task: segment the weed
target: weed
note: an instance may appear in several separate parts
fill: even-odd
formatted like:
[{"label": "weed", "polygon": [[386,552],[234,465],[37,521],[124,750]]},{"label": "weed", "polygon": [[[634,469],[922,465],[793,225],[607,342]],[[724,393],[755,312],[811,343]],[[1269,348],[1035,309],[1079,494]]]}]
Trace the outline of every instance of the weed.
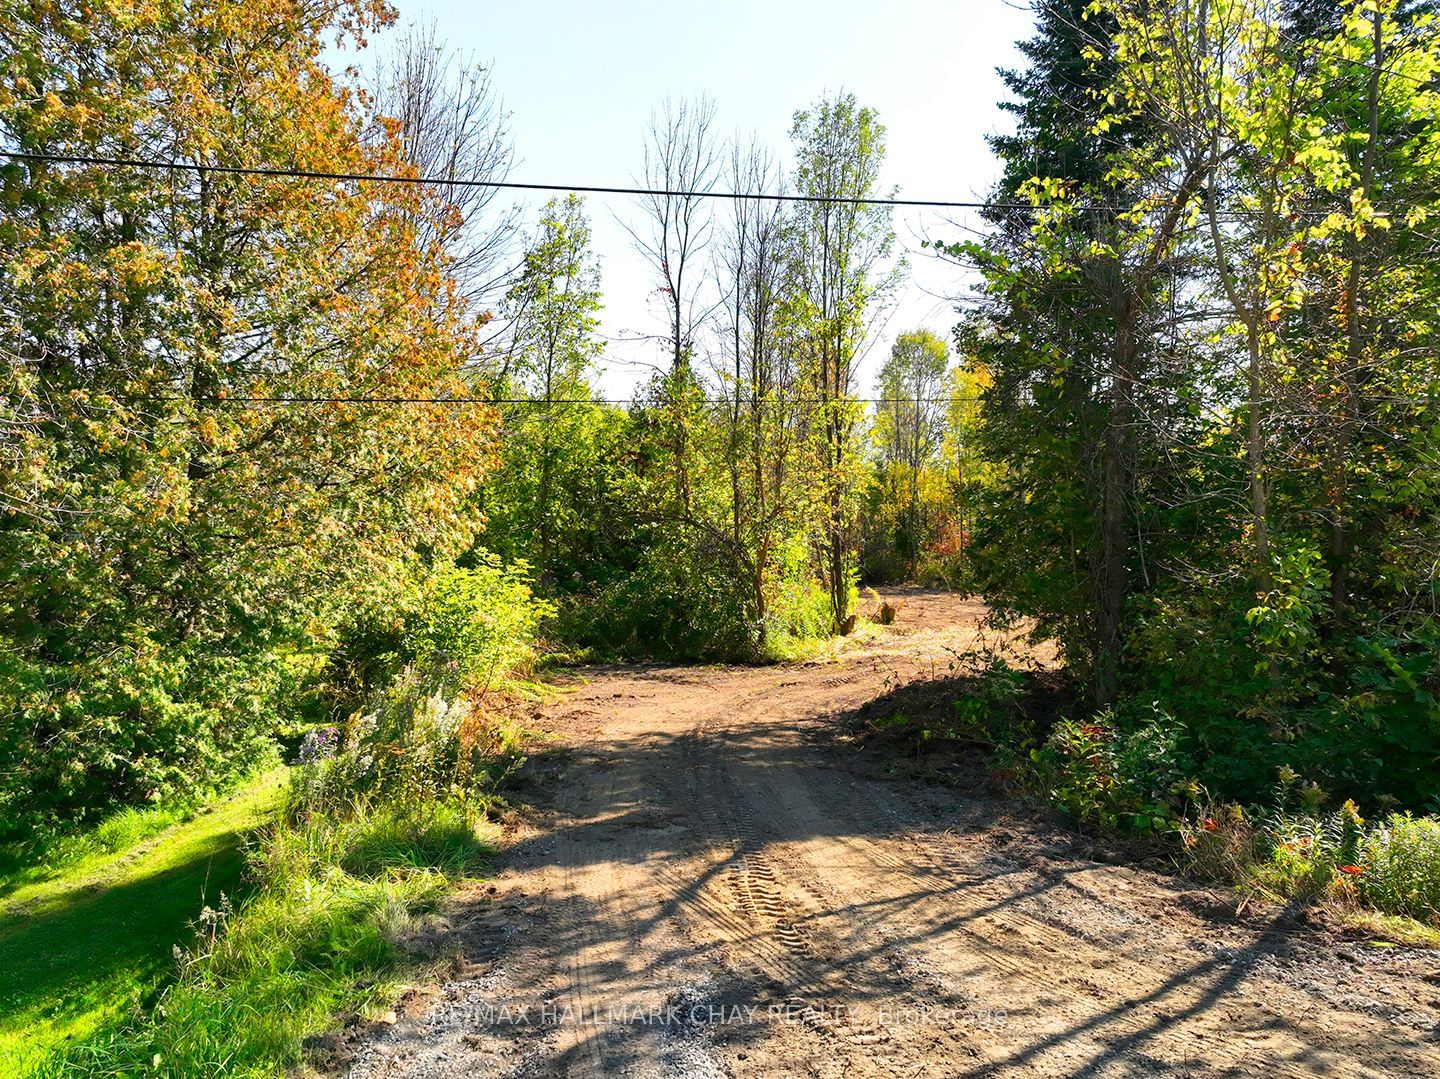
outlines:
[{"label": "weed", "polygon": [[1440,925],[1440,820],[1413,817],[1408,814],[1395,814],[1365,837],[1356,887],[1368,902],[1385,912],[1405,915]]}]

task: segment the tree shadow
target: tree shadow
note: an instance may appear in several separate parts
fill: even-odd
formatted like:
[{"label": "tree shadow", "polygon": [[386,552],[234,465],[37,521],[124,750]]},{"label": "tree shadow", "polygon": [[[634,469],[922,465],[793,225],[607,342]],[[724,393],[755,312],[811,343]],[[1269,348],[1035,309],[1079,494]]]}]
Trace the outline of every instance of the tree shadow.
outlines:
[{"label": "tree shadow", "polygon": [[103,987],[115,980],[132,980],[142,994],[154,990],[174,968],[173,947],[190,942],[193,922],[205,907],[219,905],[221,895],[234,896],[243,879],[243,839],[255,829],[250,823],[196,840],[180,861],[147,873],[133,871],[120,882],[78,886],[46,897],[42,905],[10,913],[0,928],[0,1013],[17,1014],[44,1007],[47,1017],[75,1015],[114,1004]]}]

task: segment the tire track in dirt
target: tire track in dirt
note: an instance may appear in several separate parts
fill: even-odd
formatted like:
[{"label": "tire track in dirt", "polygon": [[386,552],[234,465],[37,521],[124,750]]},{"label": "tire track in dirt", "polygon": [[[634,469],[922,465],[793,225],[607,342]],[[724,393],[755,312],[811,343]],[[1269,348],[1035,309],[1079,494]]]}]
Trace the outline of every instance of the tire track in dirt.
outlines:
[{"label": "tire track in dirt", "polygon": [[[1034,915],[1021,908],[1032,897],[1007,885],[1010,874],[997,877],[953,848],[954,839],[877,839],[857,829],[834,826],[855,823],[856,801],[835,798],[838,785],[812,766],[740,772],[761,779],[745,799],[790,826],[789,842],[779,844],[795,867],[830,890],[852,926],[855,951],[908,951],[912,960],[942,975],[941,984],[967,984],[981,999],[1010,1000],[1016,986],[1065,985],[1069,999],[1052,1003],[1046,1025],[1023,1031],[1023,1038],[1044,1037],[1059,1018],[1069,1032],[1064,1049],[1068,1060],[1056,1073],[1069,1075],[1078,1056],[1102,1067],[1118,1060],[1117,1045],[1130,1052],[1142,1046],[1161,1059],[1182,1060],[1196,1053],[1196,1039],[1204,1040],[1206,1060],[1192,1069],[1198,1074],[1248,1073],[1257,1063],[1251,1046],[1229,1047],[1226,1035],[1234,1033],[1236,1016],[1202,1015],[1184,1030],[1154,1024],[1138,1006],[1158,996],[1173,997],[1168,1006],[1182,1011],[1195,1005],[1205,988],[1180,985],[1177,981],[1223,980],[1223,963],[1209,963],[1187,969],[1164,961],[1165,949],[1150,944],[1142,958],[1122,940],[1108,939],[1043,910]],[[1230,988],[1250,1011],[1244,1026],[1265,1033],[1265,1071],[1279,1075],[1383,1075],[1342,1052],[1320,1049],[1285,1031],[1282,1011],[1248,994],[1243,973]],[[846,794],[858,794],[871,820],[903,818],[885,786],[856,783]],[[856,914],[866,906],[905,905],[908,922],[897,934],[886,919]],[[1037,1057],[1021,1044],[998,1056],[1045,1071]],[[1280,994],[1293,1009],[1307,1006],[1286,989],[1266,985],[1265,996]],[[1379,1057],[1404,1051],[1406,1038],[1388,1037]],[[1125,986],[1124,1011],[1111,1014],[1117,984]],[[1092,920],[1105,911],[1092,898],[1083,909]],[[730,729],[757,730],[745,716],[737,716]],[[729,745],[718,755],[734,760],[738,749]],[[1086,1042],[1095,1027],[1103,1028],[1103,1038]],[[977,1075],[997,1068],[995,1059]]]}]

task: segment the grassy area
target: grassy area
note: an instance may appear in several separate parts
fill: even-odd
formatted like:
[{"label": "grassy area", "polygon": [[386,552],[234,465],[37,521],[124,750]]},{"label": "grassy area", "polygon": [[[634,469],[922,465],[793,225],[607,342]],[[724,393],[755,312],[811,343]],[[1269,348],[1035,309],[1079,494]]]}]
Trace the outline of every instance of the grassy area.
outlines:
[{"label": "grassy area", "polygon": [[487,826],[461,807],[422,798],[401,802],[359,800],[313,813],[299,808],[250,853],[248,873],[255,886],[244,903],[233,911],[222,911],[198,946],[182,957],[180,974],[157,1007],[132,1021],[102,1030],[45,1063],[38,1076],[220,1076],[273,1076],[302,1061],[304,1037],[335,1027],[345,1017],[386,1003],[422,960],[435,958],[436,934],[426,930],[425,919],[447,896],[455,878],[479,868],[491,849]]},{"label": "grassy area", "polygon": [[1417,948],[1440,949],[1440,929],[1403,915],[1394,915],[1362,909],[1345,913],[1340,922],[1347,929],[1368,935],[1375,940],[1395,943]]},{"label": "grassy area", "polygon": [[222,893],[233,894],[241,880],[244,838],[273,815],[283,789],[283,773],[271,773],[191,819],[151,833],[164,817],[137,813],[84,843],[77,843],[58,860],[18,870],[6,879],[0,910],[0,1076],[24,1075],[57,1049],[114,1022],[155,995],[175,969],[174,948],[193,940],[192,924],[206,905],[217,906]]},{"label": "grassy area", "polygon": [[35,840],[9,843],[0,848],[0,901],[9,896],[22,885],[56,879],[81,861],[97,862],[104,860],[105,856],[123,853],[172,826],[192,819],[197,814],[193,806],[169,804],[143,807],[125,807],[114,812],[98,825],[86,831],[40,842]]}]

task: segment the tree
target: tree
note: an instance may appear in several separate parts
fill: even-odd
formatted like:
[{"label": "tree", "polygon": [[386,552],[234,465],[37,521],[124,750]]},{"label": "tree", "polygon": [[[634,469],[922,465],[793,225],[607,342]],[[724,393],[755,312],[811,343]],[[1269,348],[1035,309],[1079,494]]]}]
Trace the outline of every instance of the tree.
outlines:
[{"label": "tree", "polygon": [[836,628],[848,631],[853,570],[853,526],[858,412],[853,396],[856,366],[873,329],[873,321],[897,278],[900,269],[884,270],[895,240],[887,207],[864,201],[879,197],[879,175],[885,152],[885,131],[873,109],[862,107],[852,93],[828,97],[795,114],[791,135],[797,159],[795,181],[797,193],[816,201],[801,203],[792,224],[790,256],[804,332],[804,369],[807,388],[813,400],[809,421],[815,464],[823,492],[822,561]]},{"label": "tree", "polygon": [[649,230],[630,229],[637,250],[649,262],[660,283],[656,294],[665,312],[671,363],[667,395],[674,456],[674,497],[687,510],[690,496],[686,438],[696,387],[691,365],[697,329],[706,313],[698,309],[704,283],[701,256],[709,241],[712,223],[710,200],[701,194],[707,190],[721,165],[713,129],[715,106],[707,97],[692,101],[669,99],[652,115],[644,152],[644,184],[652,193],[641,197]]},{"label": "tree", "polygon": [[[727,540],[737,570],[745,576],[751,593],[758,651],[766,648],[772,592],[783,569],[778,563],[785,542],[804,531],[804,510],[811,494],[803,476],[799,396],[804,392],[798,380],[793,339],[788,332],[787,224],[781,203],[736,199],[720,245],[716,277],[724,289],[720,305],[723,363],[716,372],[721,398],[714,419],[721,431],[720,451],[729,480]],[[779,191],[783,182],[769,155],[755,143],[744,149],[737,143],[731,150],[731,180],[736,191]]]},{"label": "tree", "polygon": [[631,231],[638,250],[649,261],[660,282],[659,294],[667,322],[672,373],[679,375],[688,366],[694,347],[694,334],[704,314],[696,309],[703,284],[701,256],[710,239],[712,220],[710,199],[699,195],[710,187],[721,166],[713,128],[716,105],[706,97],[693,100],[669,99],[652,115],[644,153],[643,182],[653,193],[642,197],[649,226],[648,232]]},{"label": "tree", "polygon": [[0,330],[9,344],[5,388],[34,467],[7,471],[0,544],[0,760],[0,817],[33,821],[219,781],[258,752],[291,668],[280,657],[357,596],[395,586],[426,561],[464,548],[478,524],[467,501],[489,465],[493,420],[487,409],[443,403],[470,394],[461,371],[475,350],[476,327],[450,276],[447,252],[414,224],[437,209],[424,192],[404,185],[220,173],[212,165],[386,174],[407,168],[403,145],[376,123],[353,86],[331,79],[320,58],[334,33],[352,42],[389,21],[387,8],[368,2],[283,5],[163,2],[141,8],[12,3],[0,15],[0,141],[19,151],[67,156],[133,157],[180,162],[170,170],[13,160],[1,168],[0,246],[9,254],[0,281]]},{"label": "tree", "polygon": [[[1433,388],[1436,97],[1429,91],[1440,56],[1428,22],[1397,2],[1344,4],[1339,11],[1260,0],[1110,0],[1078,19],[1064,3],[1044,4],[1032,70],[1018,77],[1020,132],[1002,143],[1015,189],[994,214],[987,244],[955,249],[981,264],[987,291],[958,336],[965,366],[990,375],[974,431],[992,475],[981,487],[973,555],[977,578],[998,609],[1035,617],[1123,728],[1158,719],[1210,792],[1249,798],[1284,765],[1342,792],[1423,800],[1429,787],[1414,761],[1435,750],[1437,512],[1433,484],[1415,481],[1435,458]],[[1074,175],[1027,174],[1032,161],[1075,169]]]},{"label": "tree", "polygon": [[584,446],[590,388],[587,379],[604,348],[597,334],[601,298],[600,275],[581,198],[573,194],[563,199],[551,199],[542,210],[538,229],[525,254],[519,277],[507,294],[503,311],[510,323],[510,357],[507,376],[494,384],[495,396],[523,395],[520,402],[501,406],[507,440],[502,474],[497,483],[505,512],[520,515],[507,532],[532,537],[535,545],[519,545],[544,578],[557,569],[556,531],[567,527],[569,514],[556,500],[557,471],[573,469],[589,459]]},{"label": "tree", "polygon": [[512,246],[519,209],[496,204],[502,190],[485,182],[504,182],[515,157],[509,115],[503,109],[489,71],[473,61],[445,53],[433,24],[408,29],[391,45],[379,65],[374,92],[376,123],[384,129],[371,136],[379,139],[398,138],[401,153],[415,175],[442,180],[427,191],[428,210],[416,219],[424,242],[437,244],[450,254],[449,270],[459,292],[478,314],[495,301],[514,270]]},{"label": "tree", "polygon": [[987,492],[998,486],[997,466],[983,454],[984,398],[994,383],[989,370],[979,361],[967,361],[963,359],[950,370],[947,388],[947,408],[944,437],[940,453],[948,496],[956,516],[953,553],[963,568],[968,554],[967,547],[974,530],[976,512]]},{"label": "tree", "polygon": [[883,467],[889,476],[902,469],[908,488],[907,550],[912,567],[919,563],[925,529],[921,511],[921,470],[931,464],[944,436],[947,401],[942,392],[948,363],[948,345],[927,330],[918,330],[898,335],[886,362],[881,369],[878,382],[881,401],[877,414],[877,432]]},{"label": "tree", "polygon": [[978,576],[999,610],[1034,618],[1038,633],[1058,639],[1068,659],[1100,700],[1112,696],[1128,572],[1128,540],[1140,530],[1126,527],[1126,513],[1134,506],[1136,393],[1143,377],[1137,291],[1125,265],[1127,224],[1123,218],[1135,189],[1110,175],[1106,163],[1134,134],[1099,126],[1102,89],[1117,65],[1109,38],[1113,19],[1084,17],[1086,5],[1068,0],[1044,0],[1035,5],[1038,35],[1021,47],[1032,63],[1025,73],[1001,73],[1018,98],[1007,107],[1018,116],[1017,133],[991,142],[1007,166],[995,193],[994,232],[989,244],[955,252],[976,258],[986,281],[986,304],[960,332],[970,359],[987,368],[994,380],[986,395],[983,431],[987,455],[1000,466],[1003,486],[992,493],[971,550]]}]

